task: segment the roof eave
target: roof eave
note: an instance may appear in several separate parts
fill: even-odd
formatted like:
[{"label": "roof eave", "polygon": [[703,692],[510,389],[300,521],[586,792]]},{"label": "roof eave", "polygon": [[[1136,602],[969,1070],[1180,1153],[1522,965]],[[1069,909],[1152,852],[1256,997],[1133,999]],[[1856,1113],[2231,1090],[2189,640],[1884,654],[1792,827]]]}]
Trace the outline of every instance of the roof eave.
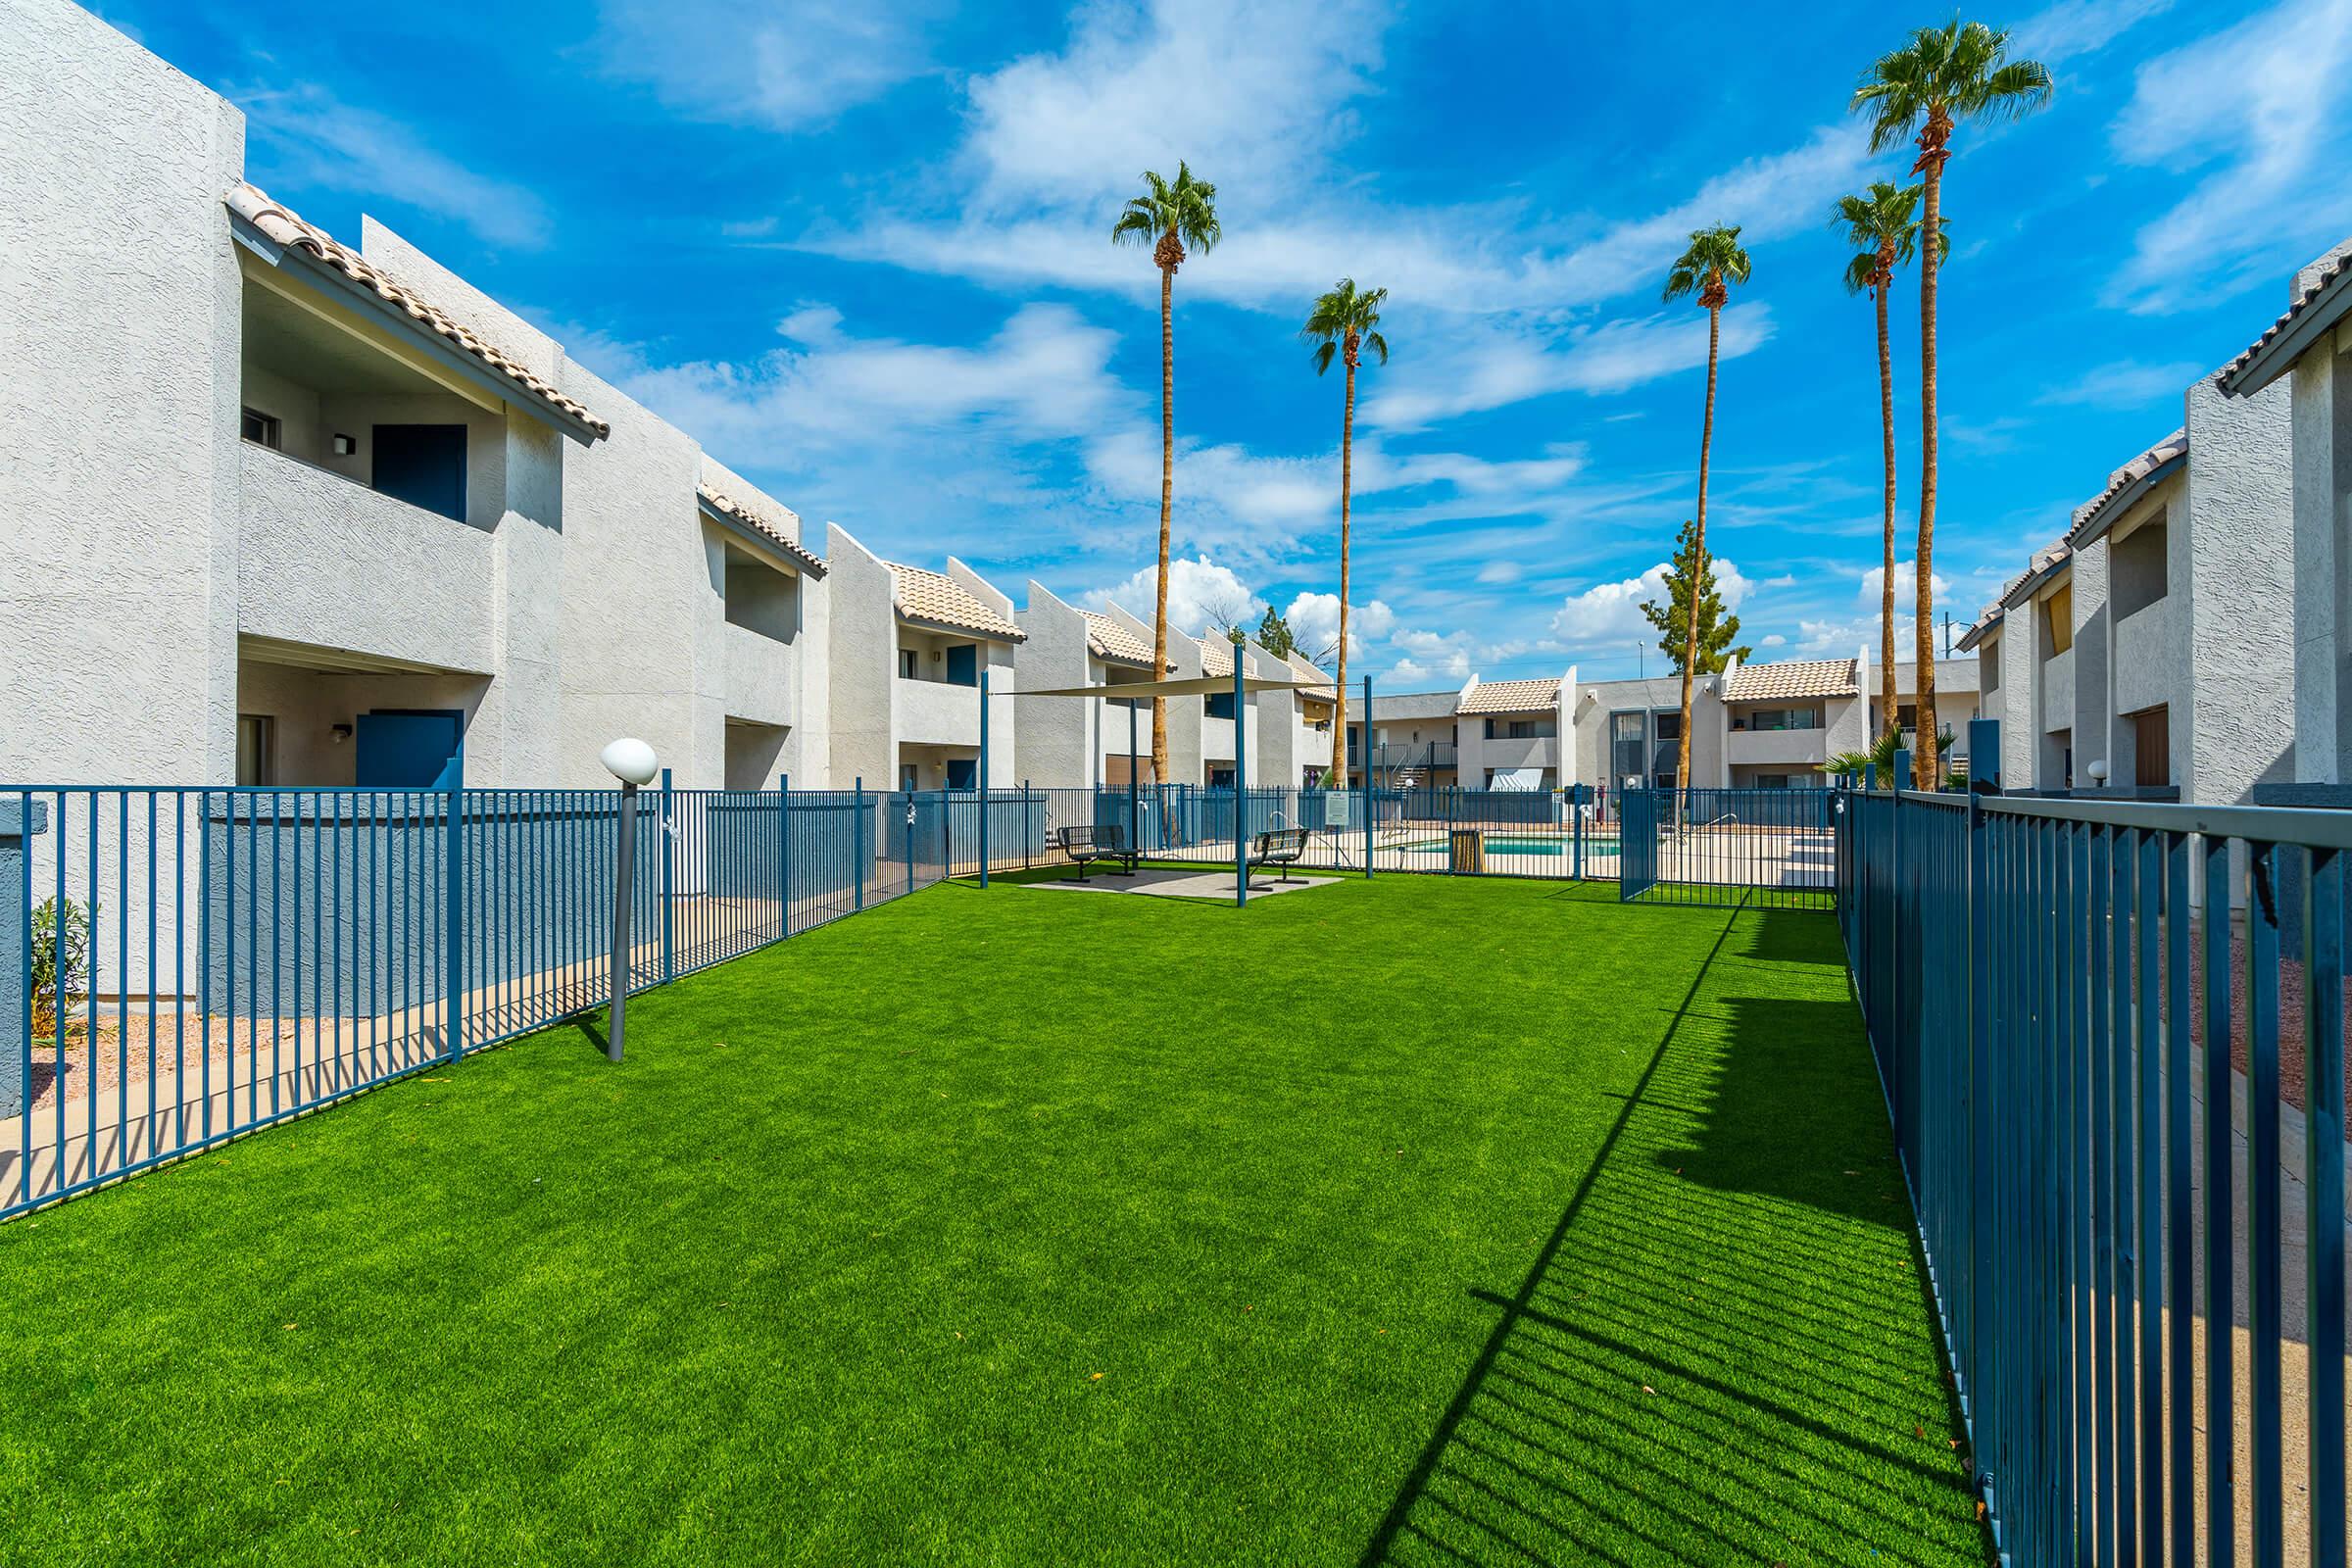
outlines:
[{"label": "roof eave", "polygon": [[403,342],[422,352],[438,366],[510,404],[518,404],[547,425],[588,447],[606,433],[524,385],[500,374],[389,301],[300,244],[277,244],[241,214],[230,211],[231,232],[257,256],[335,302],[399,334]]},{"label": "roof eave", "polygon": [[772,537],[712,504],[708,497],[698,495],[698,508],[702,516],[714,523],[734,536],[781,562],[788,568],[815,579],[824,578],[827,569],[822,559],[799,547]]},{"label": "roof eave", "polygon": [[2256,348],[2242,364],[2223,372],[2221,386],[2226,395],[2243,398],[2259,392],[2289,371],[2294,364],[2313,348],[2319,338],[2337,324],[2352,306],[2352,268],[2337,273],[2323,289],[2295,311],[2286,325],[2270,340]]},{"label": "roof eave", "polygon": [[2091,515],[2067,538],[2070,551],[2105,536],[2115,519],[2124,515],[2161,484],[2182,469],[2188,461],[2188,454],[2184,451],[2166,461],[2111,497],[2100,502]]},{"label": "roof eave", "polygon": [[914,615],[900,606],[897,610],[898,618],[904,623],[917,629],[1011,644],[1027,641],[1027,634],[1016,629],[995,630]]}]

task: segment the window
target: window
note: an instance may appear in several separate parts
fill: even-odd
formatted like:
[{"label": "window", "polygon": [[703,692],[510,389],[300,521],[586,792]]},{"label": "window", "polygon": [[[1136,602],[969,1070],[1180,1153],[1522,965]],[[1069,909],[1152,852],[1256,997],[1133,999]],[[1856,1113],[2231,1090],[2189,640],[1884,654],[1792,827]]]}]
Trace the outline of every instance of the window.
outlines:
[{"label": "window", "polygon": [[466,506],[466,428],[462,424],[377,424],[372,427],[372,489],[458,521],[465,520]]},{"label": "window", "polygon": [[1679,741],[1681,736],[1681,715],[1679,710],[1661,710],[1655,714],[1654,732],[1660,741]]},{"label": "window", "polygon": [[1807,708],[1777,710],[1758,710],[1734,720],[1734,727],[1756,731],[1813,730],[1822,727],[1822,716],[1819,709]]},{"label": "window", "polygon": [[899,652],[899,674],[903,679],[917,679],[917,664],[918,655],[916,650],[903,647]]},{"label": "window", "polygon": [[1555,733],[1556,721],[1543,718],[1503,718],[1489,717],[1486,722],[1486,735],[1488,739],[1529,739],[1549,737]]},{"label": "window", "polygon": [[1783,773],[1759,773],[1752,776],[1750,782],[1751,787],[1762,789],[1787,789],[1791,787],[1790,775]]},{"label": "window", "polygon": [[238,714],[237,719],[236,750],[236,783],[241,786],[270,787],[276,780],[273,715],[265,714]]},{"label": "window", "polygon": [[282,425],[278,417],[249,407],[241,408],[240,428],[242,439],[273,450],[282,450]]},{"label": "window", "polygon": [[1646,714],[1641,711],[1616,711],[1609,716],[1609,779],[1613,782],[1628,779],[1638,779],[1645,771],[1643,759],[1646,746]]}]

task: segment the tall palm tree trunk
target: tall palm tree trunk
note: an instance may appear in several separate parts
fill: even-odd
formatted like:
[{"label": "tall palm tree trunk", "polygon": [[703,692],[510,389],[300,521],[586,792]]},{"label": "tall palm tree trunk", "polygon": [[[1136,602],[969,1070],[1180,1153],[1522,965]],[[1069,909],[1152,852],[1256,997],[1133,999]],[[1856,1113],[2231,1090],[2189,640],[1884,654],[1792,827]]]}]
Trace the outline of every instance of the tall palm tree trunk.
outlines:
[{"label": "tall palm tree trunk", "polygon": [[[1338,705],[1334,731],[1332,771],[1338,781],[1345,783],[1345,747],[1348,691],[1347,681],[1347,632],[1350,595],[1350,556],[1351,436],[1356,368],[1352,349],[1347,358],[1343,440],[1343,470],[1339,634],[1336,682]],[[1367,784],[1371,781],[1371,714],[1364,713],[1366,730],[1362,751]]]},{"label": "tall palm tree trunk", "polygon": [[1895,527],[1897,505],[1897,479],[1888,316],[1888,297],[1891,286],[1891,259],[1883,252],[1881,278],[1874,286],[1882,397],[1884,478],[1884,525],[1882,632],[1882,729],[1893,729],[1899,726],[1898,689],[1895,668],[1894,600]]},{"label": "tall palm tree trunk", "polygon": [[[1163,266],[1160,309],[1162,331],[1162,417],[1163,451],[1153,641],[1153,680],[1165,677],[1167,659],[1167,609],[1171,533],[1173,434],[1172,308],[1173,270]],[[1152,784],[1157,785],[1169,782],[1169,762],[1166,698],[1155,696],[1152,702]]]},{"label": "tall palm tree trunk", "polygon": [[[1692,691],[1698,649],[1699,607],[1711,573],[1705,548],[1706,507],[1720,342],[1720,303],[1709,303],[1709,351],[1694,529],[1695,569],[1690,587],[1690,610],[1681,686],[1681,711],[1677,779],[1678,792],[1690,789]],[[1719,286],[1710,279],[1710,288]]]},{"label": "tall palm tree trunk", "polygon": [[1917,731],[1913,761],[1914,787],[1925,790],[1936,788],[1938,762],[1933,626],[1932,561],[1936,503],[1938,452],[1936,327],[1941,152],[1940,136],[1932,147],[1926,143],[1936,133],[1934,119],[1923,137],[1924,190],[1921,259],[1922,401],[1922,472],[1915,567]]}]

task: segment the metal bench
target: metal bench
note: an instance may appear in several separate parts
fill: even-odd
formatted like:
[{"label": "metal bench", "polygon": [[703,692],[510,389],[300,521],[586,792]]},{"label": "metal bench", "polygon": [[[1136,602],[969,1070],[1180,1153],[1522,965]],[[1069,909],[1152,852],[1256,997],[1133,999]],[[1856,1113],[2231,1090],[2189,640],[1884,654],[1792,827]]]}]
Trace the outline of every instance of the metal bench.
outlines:
[{"label": "metal bench", "polygon": [[1124,829],[1115,824],[1064,826],[1056,830],[1056,841],[1062,852],[1078,868],[1080,881],[1089,881],[1088,868],[1099,859],[1123,867],[1114,874],[1133,875],[1140,855],[1126,844]]},{"label": "metal bench", "polygon": [[1287,884],[1294,881],[1287,873],[1303,858],[1309,839],[1309,830],[1302,827],[1286,827],[1259,832],[1254,837],[1253,848],[1247,859],[1246,868],[1251,869],[1268,865],[1282,867],[1282,873],[1276,880]]}]

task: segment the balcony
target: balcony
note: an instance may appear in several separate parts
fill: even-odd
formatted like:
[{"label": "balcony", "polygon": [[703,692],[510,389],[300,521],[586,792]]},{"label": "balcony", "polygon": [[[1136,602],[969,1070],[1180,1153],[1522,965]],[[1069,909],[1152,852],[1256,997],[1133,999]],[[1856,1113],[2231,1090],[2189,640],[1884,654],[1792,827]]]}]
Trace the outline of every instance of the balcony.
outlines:
[{"label": "balcony", "polygon": [[1205,758],[1231,762],[1235,755],[1234,719],[1202,716],[1200,734],[1200,755]]},{"label": "balcony", "polygon": [[1828,731],[1822,727],[1804,728],[1731,730],[1726,737],[1726,761],[1732,764],[1811,767],[1828,760]]},{"label": "balcony", "polygon": [[2053,655],[2040,662],[2038,682],[2039,728],[2045,731],[2072,729],[2075,719],[2074,657],[2071,650]]},{"label": "balcony", "polygon": [[493,533],[398,500],[267,447],[240,442],[239,631],[252,637],[349,651],[402,665],[481,671],[496,668],[496,630],[490,586],[496,579]]},{"label": "balcony", "polygon": [[2120,714],[2172,704],[2180,692],[2176,673],[2185,668],[2184,639],[2178,637],[2170,596],[2155,600],[2114,623],[2114,710]]},{"label": "balcony", "polygon": [[1555,736],[1485,739],[1478,744],[1478,765],[1490,769],[1555,766],[1558,755],[1558,742]]},{"label": "balcony", "polygon": [[967,747],[979,745],[979,692],[975,686],[902,677],[894,678],[894,736],[900,743]]},{"label": "balcony", "polygon": [[792,645],[738,624],[729,623],[724,626],[726,675],[725,711],[731,717],[761,724],[788,726],[797,722],[798,652]]}]

